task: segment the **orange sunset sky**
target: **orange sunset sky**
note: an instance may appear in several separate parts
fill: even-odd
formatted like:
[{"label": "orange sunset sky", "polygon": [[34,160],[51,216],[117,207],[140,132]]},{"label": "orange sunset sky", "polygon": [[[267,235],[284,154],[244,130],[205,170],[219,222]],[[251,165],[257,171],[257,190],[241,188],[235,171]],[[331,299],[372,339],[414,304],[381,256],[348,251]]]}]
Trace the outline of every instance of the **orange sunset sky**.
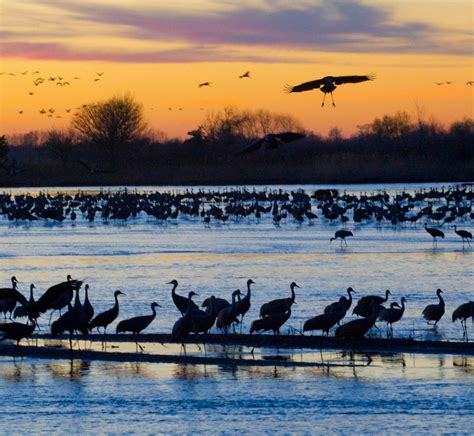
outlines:
[{"label": "orange sunset sky", "polygon": [[[415,114],[417,106],[427,118],[433,118],[445,125],[473,114],[473,88],[465,83],[473,79],[473,0],[424,0],[412,1],[354,0],[348,1],[326,0],[263,0],[234,2],[229,0],[0,0],[0,134],[67,127],[76,107],[129,91],[142,103],[149,126],[172,136],[185,137],[187,131],[197,126],[208,111],[216,111],[231,104],[244,109],[264,109],[291,114],[303,123],[305,128],[323,134],[336,125],[347,135],[357,130],[357,125],[370,122],[376,117],[402,110]],[[376,81],[340,86],[334,93],[336,109],[329,104],[321,108],[322,94],[319,90],[289,95],[282,92],[285,84],[294,85],[328,75],[375,74]],[[38,112],[42,109],[55,108],[54,117],[48,117]],[[59,76],[71,85],[58,86],[51,78]],[[212,81],[212,87],[198,88],[198,83]],[[251,79],[238,79],[239,75],[249,70]],[[46,80],[36,87],[32,81],[41,76]]]}]

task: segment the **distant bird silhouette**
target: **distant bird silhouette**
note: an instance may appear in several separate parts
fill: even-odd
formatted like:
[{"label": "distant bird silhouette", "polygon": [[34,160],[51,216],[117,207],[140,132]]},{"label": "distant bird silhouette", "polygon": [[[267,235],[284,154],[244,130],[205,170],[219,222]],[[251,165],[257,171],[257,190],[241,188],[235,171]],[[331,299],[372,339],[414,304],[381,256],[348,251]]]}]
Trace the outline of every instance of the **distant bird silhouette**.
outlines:
[{"label": "distant bird silhouette", "polygon": [[85,288],[85,294],[83,307],[86,315],[89,322],[93,319],[94,313],[94,309],[91,303],[90,302],[88,294],[89,286],[90,285],[86,284],[84,290]]},{"label": "distant bird silhouette", "polygon": [[263,317],[274,314],[283,313],[287,311],[295,302],[295,293],[294,288],[300,288],[295,282],[292,282],[290,286],[291,293],[291,297],[287,298],[277,299],[271,301],[263,304],[260,309],[260,317],[264,318]]},{"label": "distant bird silhouette", "polygon": [[25,305],[17,306],[15,309],[13,316],[14,319],[24,317],[28,317],[29,321],[35,324],[39,328],[37,321],[40,315],[37,305],[37,303],[34,298],[33,292],[35,288],[35,284],[30,284],[30,297],[28,301]]},{"label": "distant bird silhouette", "polygon": [[117,289],[114,293],[114,298],[115,302],[113,307],[99,314],[89,322],[89,330],[92,331],[95,327],[99,331],[100,326],[104,329],[103,333],[104,337],[104,343],[106,338],[106,330],[108,326],[116,319],[119,313],[119,306],[118,295],[126,295],[121,291]]},{"label": "distant bird silhouette", "polygon": [[372,312],[372,305],[375,305],[377,311],[383,308],[382,304],[388,301],[388,298],[391,293],[388,289],[385,292],[385,298],[377,295],[371,295],[365,296],[359,299],[356,305],[353,310],[353,314],[363,317],[367,317],[371,316]]},{"label": "distant bird silhouette", "polygon": [[424,226],[425,230],[432,236],[433,240],[433,245],[437,245],[437,238],[440,237],[444,239],[445,234],[441,230],[434,228],[427,227],[427,225],[425,222]]},{"label": "distant bird silhouette", "polygon": [[100,78],[96,78],[95,77],[94,82],[97,82],[101,80]]},{"label": "distant bird silhouette", "polygon": [[246,78],[250,78],[250,71],[247,71],[241,75],[239,75],[240,80],[241,79]]},{"label": "distant bird silhouette", "polygon": [[303,332],[309,331],[320,330],[328,336],[329,334],[329,330],[333,327],[343,319],[346,313],[347,309],[344,308],[343,305],[339,305],[339,311],[325,313],[318,315],[305,321],[303,328]]},{"label": "distant bird silhouette", "polygon": [[470,240],[472,240],[472,233],[466,230],[461,230],[463,229],[457,230],[457,225],[455,225],[453,226],[456,234],[462,238],[462,243],[464,244],[465,240],[467,242],[470,247]]},{"label": "distant bird silhouette", "polygon": [[152,314],[150,315],[139,316],[124,320],[119,322],[116,328],[116,333],[125,332],[131,332],[135,339],[136,346],[143,350],[143,348],[138,342],[138,337],[141,331],[142,331],[149,326],[156,316],[156,307],[161,307],[158,303],[154,302],[151,305]]},{"label": "distant bird silhouette", "polygon": [[356,293],[356,292],[352,287],[348,287],[347,291],[349,298],[344,297],[343,295],[339,300],[339,301],[332,303],[326,306],[324,310],[324,313],[330,313],[339,312],[343,310],[348,311],[352,304],[352,293]]},{"label": "distant bird silhouette", "polygon": [[428,325],[432,321],[434,321],[434,326],[436,326],[439,321],[445,313],[445,304],[444,300],[440,294],[444,292],[439,288],[436,292],[439,299],[439,304],[431,304],[426,306],[422,313],[423,318],[424,317]]},{"label": "distant bird silhouette", "polygon": [[103,72],[96,72],[95,74],[99,75],[97,76],[101,76],[105,73]]},{"label": "distant bird silhouette", "polygon": [[24,324],[16,322],[0,324],[0,341],[8,340],[12,340],[16,342],[14,349],[14,354],[18,347],[21,340],[30,336],[33,332],[35,328],[35,323],[28,324]]},{"label": "distant bird silhouette", "polygon": [[461,325],[463,330],[463,339],[468,340],[468,335],[466,321],[471,316],[474,324],[474,301],[469,301],[471,302],[464,303],[459,306],[453,311],[452,316],[452,323],[459,319],[461,321]]},{"label": "distant bird silhouette", "polygon": [[242,295],[240,290],[235,290],[232,294],[232,303],[228,306],[223,308],[218,312],[216,320],[216,325],[217,329],[224,330],[225,334],[227,334],[227,329],[238,320],[236,318],[238,315],[236,304],[238,302],[237,297]]},{"label": "distant bird silhouette", "polygon": [[252,321],[250,328],[250,335],[254,332],[267,331],[271,330],[275,335],[280,334],[280,329],[286,322],[290,318],[291,314],[291,308],[289,308],[283,313],[278,313],[269,315],[263,318]]},{"label": "distant bird silhouette", "polygon": [[211,86],[211,82],[205,82],[201,83],[197,86],[200,88],[207,86],[209,87]]},{"label": "distant bird silhouette", "polygon": [[444,82],[435,82],[435,84],[439,86],[444,84],[442,83]]},{"label": "distant bird silhouette", "polygon": [[380,311],[379,315],[379,319],[386,322],[388,327],[388,336],[393,338],[393,323],[398,322],[402,317],[404,313],[406,300],[404,296],[401,299],[401,307],[397,302],[392,303],[390,308],[384,308]]},{"label": "distant bird silhouette", "polygon": [[3,312],[5,319],[8,312],[10,312],[10,316],[16,305],[20,304],[24,307],[26,307],[27,303],[26,297],[18,291],[17,286],[19,282],[14,275],[11,278],[12,288],[0,288],[0,312]]},{"label": "distant bird silhouette", "polygon": [[102,169],[96,166],[92,166],[87,163],[83,160],[81,159],[77,159],[77,162],[91,174],[107,174],[115,172],[113,171],[115,170],[110,170]]},{"label": "distant bird silhouette", "polygon": [[242,299],[235,302],[235,310],[236,316],[242,315],[241,316],[241,321],[240,319],[241,327],[242,329],[243,319],[246,313],[247,313],[251,306],[250,300],[251,296],[251,287],[250,289],[251,284],[255,284],[255,283],[252,279],[248,279],[247,282],[247,293]]},{"label": "distant bird silhouette", "polygon": [[344,229],[342,229],[335,232],[334,237],[330,238],[330,242],[339,238],[341,241],[341,247],[343,242],[344,242],[347,247],[346,237],[352,237],[354,236],[352,232]]},{"label": "distant bird silhouette", "polygon": [[191,304],[193,310],[198,310],[199,308],[193,301],[188,298],[182,296],[176,293],[176,289],[178,285],[178,284],[177,280],[172,280],[172,281],[167,284],[169,284],[173,285],[172,292],[171,290],[172,299],[175,305],[183,316],[186,312],[189,304]]},{"label": "distant bird silhouette", "polygon": [[30,96],[35,95],[33,94],[35,93],[30,91],[29,94]]},{"label": "distant bird silhouette", "polygon": [[466,84],[468,86],[473,86],[474,85],[474,81],[467,81]]},{"label": "distant bird silhouette", "polygon": [[70,303],[73,297],[74,291],[82,286],[82,281],[74,280],[68,274],[67,280],[51,287],[40,297],[37,303],[37,306],[40,313],[44,313],[48,310],[52,310],[51,317],[54,311],[62,309]]},{"label": "distant bird silhouette", "polygon": [[375,75],[371,74],[370,75],[358,76],[357,75],[351,76],[327,76],[323,78],[307,82],[294,86],[287,85],[285,89],[286,93],[301,92],[308,91],[314,89],[320,89],[324,94],[322,105],[323,108],[324,105],[326,94],[331,94],[333,108],[335,105],[333,97],[333,93],[337,86],[335,85],[340,85],[348,83],[358,83],[366,81],[371,81],[375,79]]},{"label": "distant bird silhouette", "polygon": [[339,339],[358,339],[364,337],[367,332],[374,326],[379,313],[379,311],[376,305],[372,304],[371,308],[372,312],[371,316],[367,318],[357,319],[351,321],[338,327],[335,333],[335,337]]},{"label": "distant bird silhouette", "polygon": [[266,144],[268,149],[277,149],[280,145],[292,142],[299,139],[306,137],[306,135],[302,133],[298,133],[287,131],[289,132],[276,133],[278,134],[271,133],[266,135],[262,138],[257,139],[248,145],[242,150],[234,155],[236,156],[240,156],[245,154],[252,153],[260,149],[264,143]]},{"label": "distant bird silhouette", "polygon": [[173,326],[172,331],[172,339],[178,342],[181,342],[184,348],[184,339],[190,334],[193,329],[193,313],[194,311],[193,306],[192,297],[197,295],[194,291],[190,291],[187,298],[188,302],[187,306],[186,311],[183,316],[176,321]]}]

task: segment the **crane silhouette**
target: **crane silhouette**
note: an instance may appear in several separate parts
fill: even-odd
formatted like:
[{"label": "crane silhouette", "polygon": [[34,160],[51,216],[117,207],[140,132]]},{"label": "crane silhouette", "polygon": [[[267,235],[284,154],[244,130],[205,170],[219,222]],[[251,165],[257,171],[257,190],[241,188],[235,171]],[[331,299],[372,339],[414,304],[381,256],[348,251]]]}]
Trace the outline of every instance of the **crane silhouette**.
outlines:
[{"label": "crane silhouette", "polygon": [[102,327],[103,329],[103,343],[105,347],[106,341],[106,330],[108,326],[116,319],[119,313],[119,306],[118,295],[127,295],[117,289],[114,293],[114,298],[115,302],[113,307],[99,314],[89,322],[89,330],[91,331],[96,327],[100,334],[99,328]]},{"label": "crane silhouette", "polygon": [[431,321],[435,321],[434,322],[433,326],[436,327],[439,321],[445,313],[445,303],[443,298],[440,294],[444,292],[440,289],[437,289],[436,293],[439,299],[439,304],[431,304],[426,306],[422,313],[423,318],[424,317],[428,325]]},{"label": "crane silhouette", "polygon": [[273,300],[269,302],[263,304],[260,309],[260,317],[262,318],[266,316],[286,312],[295,302],[295,293],[294,288],[301,288],[294,282],[290,283],[291,297]]},{"label": "crane silhouette", "polygon": [[347,247],[347,243],[346,238],[349,237],[354,237],[353,233],[350,231],[343,229],[342,229],[335,232],[334,237],[330,238],[330,242],[339,238],[341,241],[341,248],[342,246],[343,241]]},{"label": "crane silhouette", "polygon": [[463,339],[468,340],[468,335],[466,321],[471,316],[474,323],[474,301],[470,301],[462,304],[455,309],[452,314],[452,323],[459,319],[463,330]]},{"label": "crane silhouette", "polygon": [[360,76],[356,75],[348,76],[328,76],[315,80],[307,82],[294,86],[286,85],[285,90],[287,93],[302,92],[317,89],[324,93],[323,100],[321,106],[324,107],[325,98],[328,93],[331,95],[333,108],[335,105],[333,97],[333,93],[339,84],[340,85],[350,83],[357,83],[375,80],[375,75],[372,74]]},{"label": "crane silhouette", "polygon": [[425,222],[424,227],[425,229],[427,233],[428,233],[432,236],[433,240],[433,244],[434,246],[437,245],[437,238],[441,237],[442,238],[444,239],[445,234],[441,230],[434,228],[427,227],[427,225]]},{"label": "crane silhouette", "polygon": [[173,285],[172,292],[171,290],[172,299],[175,305],[183,316],[186,312],[189,304],[191,304],[193,310],[198,310],[199,308],[193,301],[176,293],[176,289],[178,285],[178,284],[177,280],[172,280],[172,281],[167,284],[169,284]]},{"label": "crane silhouette", "polygon": [[270,133],[266,135],[262,138],[260,138],[247,145],[244,149],[235,154],[235,157],[255,152],[261,148],[263,144],[266,144],[268,149],[272,150],[278,148],[280,145],[292,142],[299,139],[306,137],[306,134],[301,133],[289,132],[275,133]]},{"label": "crane silhouette", "polygon": [[239,75],[240,80],[241,79],[246,78],[250,78],[250,71],[247,71],[241,75]]},{"label": "crane silhouette", "polygon": [[467,242],[470,247],[470,240],[472,240],[472,233],[466,230],[460,229],[461,230],[457,230],[457,226],[455,225],[453,226],[456,234],[462,238],[462,240],[463,246],[465,241]]},{"label": "crane silhouette", "polygon": [[391,308],[384,308],[380,311],[379,315],[379,319],[386,322],[388,327],[387,332],[387,337],[393,337],[393,323],[398,322],[403,316],[405,309],[405,305],[406,301],[405,297],[401,297],[401,307],[397,302],[391,303]]},{"label": "crane silhouette", "polygon": [[135,340],[136,347],[141,349],[143,352],[144,348],[138,343],[138,338],[141,331],[148,327],[155,318],[156,316],[156,307],[161,307],[158,303],[154,302],[151,305],[152,315],[147,315],[139,316],[124,320],[119,322],[116,328],[116,333],[125,332],[131,332]]}]

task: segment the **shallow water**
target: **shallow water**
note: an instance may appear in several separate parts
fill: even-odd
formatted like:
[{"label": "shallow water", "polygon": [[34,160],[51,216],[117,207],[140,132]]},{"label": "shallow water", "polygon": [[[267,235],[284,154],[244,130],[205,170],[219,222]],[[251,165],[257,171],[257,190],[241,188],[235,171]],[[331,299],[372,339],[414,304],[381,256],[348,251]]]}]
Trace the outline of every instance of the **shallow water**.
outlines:
[{"label": "shallow water", "polygon": [[[30,226],[12,225],[5,219],[0,219],[0,285],[8,285],[10,276],[16,274],[26,295],[30,282],[35,282],[39,294],[69,274],[90,284],[90,297],[97,312],[112,306],[114,289],[120,289],[128,295],[121,298],[120,319],[150,313],[150,302],[155,301],[163,305],[147,332],[168,332],[179,315],[170,298],[171,285],[165,284],[175,278],[179,281],[178,293],[198,292],[197,303],[212,294],[229,299],[232,291],[239,288],[244,292],[247,278],[253,278],[252,305],[242,327],[247,331],[261,304],[270,299],[289,296],[289,284],[294,280],[300,287],[288,326],[299,330],[305,319],[320,313],[328,302],[336,301],[350,285],[361,295],[380,294],[389,288],[397,301],[404,295],[408,301],[404,318],[394,326],[395,336],[437,339],[461,339],[461,327],[450,320],[452,310],[460,304],[474,298],[474,265],[472,248],[463,245],[453,230],[445,226],[446,237],[434,248],[430,237],[421,226],[366,223],[345,227],[355,233],[346,247],[328,240],[340,227],[318,219],[313,226],[289,221],[276,228],[268,218],[205,227],[199,219],[179,219],[177,224],[162,225],[142,215],[124,224],[89,224],[80,219],[76,225],[66,222],[59,225],[37,222]],[[55,429],[59,431],[88,432],[95,428],[105,431],[188,432],[194,431],[251,432],[270,430],[274,432],[375,432],[428,431],[471,432],[474,412],[473,361],[462,357],[395,355],[374,358],[374,364],[366,368],[309,369],[295,368],[234,368],[147,364],[120,364],[53,361],[30,359],[15,363],[9,358],[0,358],[0,397],[9,399],[0,410],[3,431],[19,431],[18,422],[27,415],[34,416],[35,430]],[[447,312],[436,330],[427,328],[420,315],[425,305],[437,302],[436,288],[443,288]],[[377,190],[379,185],[338,186],[352,192]],[[416,189],[419,185],[399,185],[388,188],[392,193],[403,188]],[[473,232],[473,223],[465,219],[460,226]],[[47,330],[48,318],[44,316],[39,324]],[[371,335],[386,334],[383,325]],[[474,339],[474,327],[468,322],[469,333]]]},{"label": "shallow water", "polygon": [[[94,430],[103,432],[190,433],[195,431],[229,433],[239,431],[244,433],[267,432],[286,434],[293,432],[312,434],[322,432],[354,433],[397,432],[471,432],[474,415],[474,363],[472,359],[449,355],[427,356],[401,355],[375,356],[371,367],[341,368],[226,367],[181,365],[72,361],[56,361],[28,359],[14,363],[9,359],[0,359],[0,394],[3,399],[0,415],[3,432],[44,432],[53,429],[57,432],[89,433]],[[28,430],[19,423],[35,423]]]}]

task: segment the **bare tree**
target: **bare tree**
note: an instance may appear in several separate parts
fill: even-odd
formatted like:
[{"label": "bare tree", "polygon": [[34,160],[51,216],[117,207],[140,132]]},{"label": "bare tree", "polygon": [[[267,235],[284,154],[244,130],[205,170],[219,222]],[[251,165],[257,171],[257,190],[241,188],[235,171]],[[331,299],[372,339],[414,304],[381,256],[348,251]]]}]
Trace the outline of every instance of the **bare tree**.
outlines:
[{"label": "bare tree", "polygon": [[115,160],[120,149],[139,139],[146,127],[143,117],[143,107],[129,94],[122,96],[116,96],[106,101],[93,104],[86,105],[79,109],[72,121],[72,125],[79,135],[79,139],[101,149],[104,148]]},{"label": "bare tree", "polygon": [[59,130],[52,130],[47,132],[47,136],[45,141],[42,145],[56,157],[59,158],[64,165],[70,160],[73,151],[74,141],[74,132],[71,130],[67,131]]}]

